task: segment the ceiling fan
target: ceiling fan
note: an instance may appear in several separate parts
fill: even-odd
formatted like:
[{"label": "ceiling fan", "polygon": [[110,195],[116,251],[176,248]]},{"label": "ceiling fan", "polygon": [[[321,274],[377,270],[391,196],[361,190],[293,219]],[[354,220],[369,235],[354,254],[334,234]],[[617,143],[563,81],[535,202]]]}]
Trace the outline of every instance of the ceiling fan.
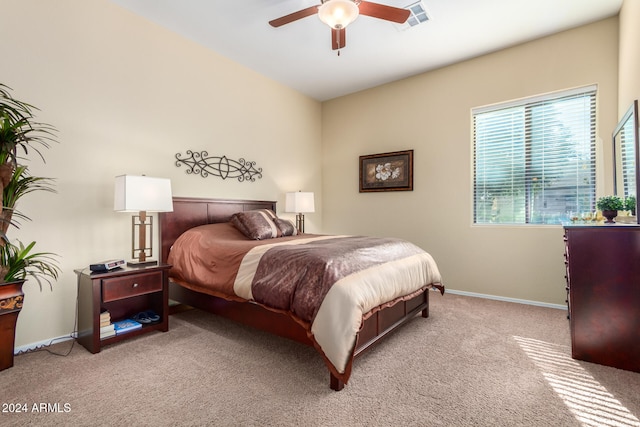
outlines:
[{"label": "ceiling fan", "polygon": [[270,21],[269,24],[276,28],[281,26],[318,13],[319,19],[331,28],[332,40],[332,50],[338,50],[346,46],[346,26],[355,20],[360,14],[397,23],[404,23],[408,18],[410,14],[409,10],[371,2],[363,0],[321,0],[321,4],[312,6]]}]

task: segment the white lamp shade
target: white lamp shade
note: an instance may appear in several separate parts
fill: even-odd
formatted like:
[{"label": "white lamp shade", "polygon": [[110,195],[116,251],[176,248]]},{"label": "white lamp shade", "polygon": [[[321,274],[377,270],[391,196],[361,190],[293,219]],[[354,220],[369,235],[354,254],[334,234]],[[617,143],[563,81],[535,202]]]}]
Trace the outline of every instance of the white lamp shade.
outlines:
[{"label": "white lamp shade", "polygon": [[340,29],[344,28],[356,19],[359,14],[359,9],[353,0],[328,0],[318,8],[318,17],[322,22],[335,29]]},{"label": "white lamp shade", "polygon": [[297,213],[308,213],[315,212],[314,199],[314,192],[291,192],[287,193],[286,192],[285,209],[286,212]]},{"label": "white lamp shade", "polygon": [[145,211],[152,212],[173,212],[171,185],[170,180],[165,178],[158,178],[143,176],[122,175],[115,178],[114,211],[133,212]]}]

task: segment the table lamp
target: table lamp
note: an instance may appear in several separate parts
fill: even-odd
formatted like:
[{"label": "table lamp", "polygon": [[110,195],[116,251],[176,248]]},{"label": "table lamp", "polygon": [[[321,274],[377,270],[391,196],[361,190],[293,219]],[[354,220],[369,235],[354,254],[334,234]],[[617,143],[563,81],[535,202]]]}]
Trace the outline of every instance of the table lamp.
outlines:
[{"label": "table lamp", "polygon": [[304,233],[304,213],[310,213],[315,212],[314,199],[314,192],[305,192],[299,191],[297,192],[290,192],[286,193],[285,208],[285,212],[296,213],[296,226],[299,233]]},{"label": "table lamp", "polygon": [[132,250],[131,255],[133,259],[126,264],[130,266],[139,266],[156,265],[158,261],[147,259],[153,256],[153,216],[147,216],[147,212],[173,212],[171,183],[169,179],[144,176],[122,175],[115,178],[114,210],[121,212],[139,212],[132,217]]}]

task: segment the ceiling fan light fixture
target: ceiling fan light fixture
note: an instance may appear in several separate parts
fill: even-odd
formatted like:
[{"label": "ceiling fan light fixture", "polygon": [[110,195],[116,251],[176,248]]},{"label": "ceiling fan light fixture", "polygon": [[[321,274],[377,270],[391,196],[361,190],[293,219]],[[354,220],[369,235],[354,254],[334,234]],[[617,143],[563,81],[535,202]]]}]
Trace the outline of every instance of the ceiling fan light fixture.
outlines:
[{"label": "ceiling fan light fixture", "polygon": [[334,29],[343,29],[357,18],[359,14],[359,9],[356,3],[352,0],[326,0],[318,9],[318,16],[321,21]]}]

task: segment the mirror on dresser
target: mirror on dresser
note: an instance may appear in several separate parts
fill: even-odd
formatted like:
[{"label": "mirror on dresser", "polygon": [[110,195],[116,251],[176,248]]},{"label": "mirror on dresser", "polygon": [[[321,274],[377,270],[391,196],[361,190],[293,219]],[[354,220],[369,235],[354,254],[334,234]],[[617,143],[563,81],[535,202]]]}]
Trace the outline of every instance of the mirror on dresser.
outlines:
[{"label": "mirror on dresser", "polygon": [[[635,100],[625,113],[613,132],[614,178],[614,193],[623,198],[637,195],[637,189],[640,185],[640,172],[638,166],[640,162],[638,126],[639,122],[638,117],[638,100]],[[640,225],[640,215],[637,215],[638,211],[638,200],[636,196],[636,215],[637,221]]]}]

